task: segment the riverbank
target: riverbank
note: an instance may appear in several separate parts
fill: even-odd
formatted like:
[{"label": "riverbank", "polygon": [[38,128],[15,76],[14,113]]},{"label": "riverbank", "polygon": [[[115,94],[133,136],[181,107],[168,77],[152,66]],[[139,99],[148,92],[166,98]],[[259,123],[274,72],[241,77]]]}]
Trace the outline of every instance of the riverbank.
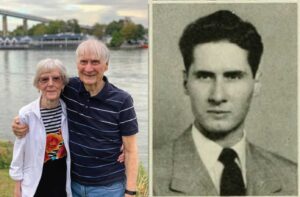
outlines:
[{"label": "riverbank", "polygon": [[[14,182],[9,176],[8,171],[12,156],[13,149],[13,145],[12,142],[8,141],[1,141],[0,139],[0,191],[1,197],[11,197],[13,193],[14,186]],[[144,197],[148,196],[148,186],[149,181],[147,173],[143,166],[140,163],[139,167],[138,178],[137,189],[138,193],[137,197]]]}]

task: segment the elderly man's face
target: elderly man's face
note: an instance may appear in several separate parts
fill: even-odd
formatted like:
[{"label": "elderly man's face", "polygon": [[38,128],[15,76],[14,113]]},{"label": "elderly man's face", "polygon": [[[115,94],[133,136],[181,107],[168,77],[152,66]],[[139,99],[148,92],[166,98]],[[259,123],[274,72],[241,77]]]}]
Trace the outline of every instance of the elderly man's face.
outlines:
[{"label": "elderly man's face", "polygon": [[77,65],[78,73],[80,79],[85,85],[90,86],[95,86],[102,81],[102,80],[104,73],[108,68],[107,62],[99,60],[95,55],[91,54],[84,54],[86,55],[80,57],[77,61]]},{"label": "elderly man's face", "polygon": [[197,45],[194,50],[194,61],[185,77],[186,83],[186,91],[191,100],[192,110],[196,120],[196,126],[201,130],[207,133],[212,133],[216,134],[221,133],[225,135],[233,131],[242,130],[244,121],[247,114],[255,87],[256,81],[253,77],[250,67],[247,60],[247,51],[235,44],[224,41],[219,42],[211,42]]}]

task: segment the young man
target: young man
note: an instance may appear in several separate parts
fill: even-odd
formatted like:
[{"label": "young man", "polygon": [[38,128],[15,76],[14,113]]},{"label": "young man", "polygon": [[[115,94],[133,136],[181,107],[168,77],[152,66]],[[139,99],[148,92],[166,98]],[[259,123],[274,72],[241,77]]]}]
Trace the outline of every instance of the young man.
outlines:
[{"label": "young man", "polygon": [[185,65],[184,82],[185,93],[189,96],[195,121],[182,135],[162,148],[154,151],[153,172],[154,194],[160,196],[209,195],[297,195],[297,166],[293,162],[255,146],[246,140],[244,124],[253,96],[258,93],[259,85],[259,75],[257,71],[263,50],[263,45],[260,36],[253,25],[243,21],[230,11],[221,10],[199,19],[187,26],[184,31],[179,44]]}]

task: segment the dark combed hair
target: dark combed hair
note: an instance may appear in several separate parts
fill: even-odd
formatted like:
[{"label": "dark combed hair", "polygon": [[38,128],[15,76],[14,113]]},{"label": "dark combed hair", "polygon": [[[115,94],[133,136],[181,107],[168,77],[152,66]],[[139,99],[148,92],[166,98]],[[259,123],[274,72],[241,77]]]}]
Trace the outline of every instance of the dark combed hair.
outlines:
[{"label": "dark combed hair", "polygon": [[193,52],[196,45],[210,42],[227,41],[236,44],[240,47],[248,51],[248,62],[254,77],[258,68],[263,50],[263,46],[262,42],[261,37],[258,33],[253,25],[248,22],[244,21],[236,15],[230,11],[226,10],[220,10],[204,17],[199,18],[194,22],[188,25],[185,29],[180,39],[179,44],[180,50],[182,54],[186,72],[194,61]]}]

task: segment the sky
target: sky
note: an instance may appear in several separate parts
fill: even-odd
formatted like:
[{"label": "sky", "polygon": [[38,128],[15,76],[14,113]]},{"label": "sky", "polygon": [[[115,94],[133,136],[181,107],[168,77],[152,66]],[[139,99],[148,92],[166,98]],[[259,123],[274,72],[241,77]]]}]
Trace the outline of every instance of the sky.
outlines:
[{"label": "sky", "polygon": [[[96,23],[107,24],[115,20],[117,21],[126,17],[130,17],[133,22],[137,24],[141,24],[146,27],[148,27],[148,17],[147,4],[148,0],[50,0],[52,1],[44,0],[0,0],[0,9],[3,9],[15,12],[32,15],[54,20],[56,19],[60,20],[77,19],[80,25],[88,25],[92,26]],[[18,26],[23,24],[22,19],[7,17],[9,32]],[[39,22],[28,21],[28,26],[30,27]],[[0,28],[2,31],[2,16],[0,16]]]}]

